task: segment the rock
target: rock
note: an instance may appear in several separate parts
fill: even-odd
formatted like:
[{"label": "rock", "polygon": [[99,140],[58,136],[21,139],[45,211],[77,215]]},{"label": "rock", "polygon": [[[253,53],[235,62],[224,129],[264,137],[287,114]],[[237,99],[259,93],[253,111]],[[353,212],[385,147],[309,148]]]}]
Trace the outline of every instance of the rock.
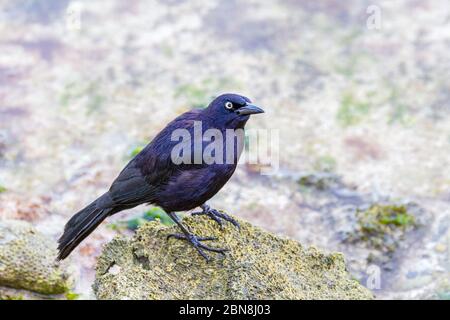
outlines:
[{"label": "rock", "polygon": [[303,187],[312,188],[318,191],[324,191],[330,189],[335,188],[343,184],[340,179],[337,175],[327,172],[315,172],[313,173],[302,174],[298,179],[298,184]]},{"label": "rock", "polygon": [[373,298],[371,292],[352,279],[346,270],[343,255],[339,253],[326,254],[313,247],[306,249],[296,241],[280,238],[240,220],[241,231],[228,224],[222,230],[210,219],[203,217],[188,217],[183,220],[195,234],[202,236],[214,236],[218,238],[217,242],[210,242],[210,246],[223,247],[230,250],[225,256],[209,253],[212,259],[208,264],[187,242],[173,239],[166,240],[167,235],[178,231],[176,226],[167,227],[155,221],[144,224],[131,239],[117,237],[107,244],[98,260],[94,290],[98,299],[369,299]]},{"label": "rock", "polygon": [[416,216],[419,209],[412,205],[380,204],[373,204],[365,210],[358,209],[355,214],[356,218],[356,224],[353,230],[344,235],[344,241],[353,245],[358,244],[366,247],[370,252],[367,259],[368,263],[380,265],[389,268],[389,264],[392,260],[395,253],[401,247],[406,245],[405,240],[407,235],[418,228],[420,225],[416,220]]},{"label": "rock", "polygon": [[0,300],[42,300],[46,298],[51,297],[51,299],[55,299],[55,295],[47,296],[34,292],[21,289],[15,289],[8,287],[1,287],[0,285]]},{"label": "rock", "polygon": [[[18,289],[23,289],[47,295],[64,293],[71,287],[72,281],[69,273],[65,270],[55,261],[56,253],[56,244],[55,242],[39,232],[27,222],[16,220],[5,220],[0,222],[0,286],[3,286]],[[0,292],[4,292],[8,289],[3,288]]]}]

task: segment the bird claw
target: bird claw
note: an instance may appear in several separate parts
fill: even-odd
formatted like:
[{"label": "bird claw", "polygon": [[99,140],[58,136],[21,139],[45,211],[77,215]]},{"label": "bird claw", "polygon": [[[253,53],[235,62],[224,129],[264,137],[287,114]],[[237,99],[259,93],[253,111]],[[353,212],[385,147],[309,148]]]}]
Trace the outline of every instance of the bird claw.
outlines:
[{"label": "bird claw", "polygon": [[198,215],[206,215],[219,224],[220,228],[223,229],[223,224],[222,220],[228,221],[228,222],[232,224],[240,230],[240,226],[238,222],[234,219],[225,213],[219,211],[215,209],[210,208],[210,207],[206,205],[202,207],[203,211],[197,212],[193,212],[192,214],[193,216]]},{"label": "bird claw", "polygon": [[214,248],[208,246],[201,243],[201,241],[213,241],[218,239],[215,237],[200,237],[196,236],[193,234],[169,234],[166,239],[173,238],[188,241],[199,253],[208,263],[210,260],[209,256],[202,250],[218,253],[225,255],[225,252],[229,250],[226,249]]}]

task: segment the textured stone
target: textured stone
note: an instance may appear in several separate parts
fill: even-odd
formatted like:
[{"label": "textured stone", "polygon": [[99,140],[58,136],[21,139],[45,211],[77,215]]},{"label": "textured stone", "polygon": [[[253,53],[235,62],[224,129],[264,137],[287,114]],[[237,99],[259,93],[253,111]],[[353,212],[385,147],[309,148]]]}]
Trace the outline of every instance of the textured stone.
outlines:
[{"label": "textured stone", "polygon": [[240,220],[241,227],[240,231],[228,224],[222,231],[212,220],[205,217],[189,217],[183,220],[195,234],[202,236],[217,236],[217,242],[210,242],[208,245],[230,249],[225,256],[209,253],[212,259],[208,263],[186,242],[173,239],[166,240],[167,235],[178,231],[176,226],[166,227],[157,222],[150,222],[142,226],[131,240],[119,236],[112,240],[104,249],[98,261],[94,290],[98,299],[372,299],[371,292],[352,279],[346,270],[343,255],[339,253],[326,254],[313,247],[307,249],[294,240],[284,239],[271,234]]},{"label": "textured stone", "polygon": [[16,220],[5,220],[0,222],[0,286],[29,290],[43,294],[60,294],[66,292],[70,287],[72,282],[68,272],[55,261],[56,253],[56,243],[39,232],[27,222]]}]

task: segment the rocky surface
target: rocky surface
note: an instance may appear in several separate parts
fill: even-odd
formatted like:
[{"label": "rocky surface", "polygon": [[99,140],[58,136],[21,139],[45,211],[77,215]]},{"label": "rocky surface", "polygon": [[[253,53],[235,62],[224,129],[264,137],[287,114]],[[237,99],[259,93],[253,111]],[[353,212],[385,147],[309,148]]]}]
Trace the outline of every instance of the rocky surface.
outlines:
[{"label": "rocky surface", "polygon": [[[55,242],[39,232],[27,222],[12,220],[4,220],[0,222],[0,298],[11,298],[24,296],[23,291],[12,290],[10,291],[6,288],[23,289],[41,294],[48,295],[60,294],[68,292],[72,284],[72,280],[68,272],[55,261],[56,253],[56,249]],[[25,296],[31,296],[31,292]]]},{"label": "rocky surface", "polygon": [[[210,205],[237,215],[275,234],[292,238],[302,243],[344,253],[351,273],[366,286],[372,270],[379,270],[379,285],[372,288],[378,298],[444,298],[450,296],[450,109],[450,58],[450,4],[448,0],[331,0],[277,1],[164,0],[158,1],[0,0],[0,218],[26,219],[50,237],[57,238],[69,217],[106,190],[135,150],[150,140],[163,126],[177,115],[195,106],[202,107],[215,95],[228,91],[241,92],[265,108],[266,114],[249,122],[249,128],[279,130],[280,169],[273,176],[261,176],[255,167],[243,163],[223,190],[212,199]],[[393,253],[378,263],[368,258],[375,251],[364,242],[350,242],[343,235],[358,232],[358,214],[380,204],[416,206],[419,226],[404,233]],[[148,209],[140,207],[110,218],[82,243],[69,259],[80,274],[75,292],[90,298],[96,260],[103,244],[111,240],[118,231],[108,228],[109,224],[140,217]],[[380,10],[380,28],[368,28],[367,22],[374,8]],[[80,8],[80,25],[76,23],[76,7]]]},{"label": "rocky surface", "polygon": [[116,238],[106,246],[99,259],[94,290],[98,298],[103,299],[372,299],[372,294],[349,275],[346,270],[343,255],[339,253],[326,254],[315,248],[306,248],[294,240],[283,239],[240,220],[241,230],[228,225],[222,230],[210,219],[203,217],[190,217],[183,220],[197,235],[218,237],[210,246],[222,246],[229,250],[225,256],[215,254],[208,263],[186,242],[178,240],[166,240],[168,234],[178,232],[176,226],[166,227],[157,222],[150,222],[143,225],[132,239]]}]

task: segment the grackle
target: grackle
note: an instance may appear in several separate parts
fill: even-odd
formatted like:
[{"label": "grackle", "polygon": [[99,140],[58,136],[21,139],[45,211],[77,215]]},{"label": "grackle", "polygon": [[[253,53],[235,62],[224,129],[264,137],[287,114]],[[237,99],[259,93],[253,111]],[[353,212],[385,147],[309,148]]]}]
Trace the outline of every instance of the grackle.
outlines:
[{"label": "grackle", "polygon": [[[59,241],[59,260],[66,258],[105,218],[118,212],[143,204],[153,204],[163,208],[179,227],[183,233],[169,235],[169,237],[188,241],[205,259],[210,260],[203,250],[224,254],[225,249],[212,248],[201,242],[216,239],[211,237],[200,237],[193,234],[179,219],[175,212],[186,211],[199,207],[203,210],[192,215],[206,215],[222,226],[222,221],[227,221],[238,227],[238,223],[231,217],[208,206],[206,202],[218,192],[230,178],[234,172],[242,150],[244,135],[235,134],[232,138],[232,149],[228,148],[227,142],[223,144],[223,150],[214,150],[215,161],[208,161],[200,152],[200,160],[196,148],[199,139],[195,136],[196,125],[201,124],[200,146],[205,149],[205,139],[202,135],[209,129],[214,129],[225,137],[229,131],[236,132],[243,129],[251,114],[264,113],[262,109],[252,104],[248,98],[235,94],[223,94],[212,101],[207,108],[189,111],[179,116],[167,125],[146,147],[129,162],[112,184],[108,191],[76,214],[69,220]],[[180,137],[173,139],[178,128],[192,137],[185,141],[186,148],[178,153],[173,151],[176,146],[180,147]],[[219,139],[221,135],[215,135],[211,142]]]}]

